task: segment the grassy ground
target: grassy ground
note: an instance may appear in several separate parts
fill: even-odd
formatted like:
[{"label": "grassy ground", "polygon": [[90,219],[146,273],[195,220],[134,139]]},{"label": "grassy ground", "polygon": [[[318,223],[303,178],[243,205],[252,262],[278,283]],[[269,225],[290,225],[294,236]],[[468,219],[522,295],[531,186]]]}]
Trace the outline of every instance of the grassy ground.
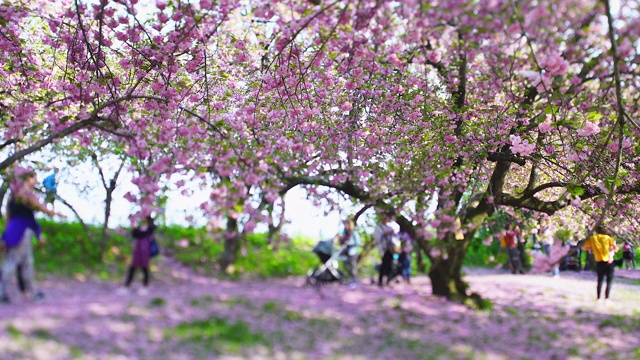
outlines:
[{"label": "grassy ground", "polygon": [[493,270],[468,270],[468,278],[472,289],[493,301],[493,310],[477,311],[431,296],[428,277],[416,277],[411,285],[400,284],[384,289],[362,283],[355,291],[336,284],[316,289],[301,286],[304,280],[299,277],[265,280],[231,281],[200,275],[169,259],[162,259],[156,263],[150,295],[115,295],[117,284],[111,281],[81,281],[49,277],[41,284],[48,296],[42,303],[21,302],[0,306],[0,359],[366,359],[627,359],[639,357],[640,315],[637,305],[640,299],[640,286],[632,280],[620,280],[613,286],[613,304],[599,304],[594,301],[595,279],[592,273],[564,273],[557,279],[540,275],[513,275]]}]

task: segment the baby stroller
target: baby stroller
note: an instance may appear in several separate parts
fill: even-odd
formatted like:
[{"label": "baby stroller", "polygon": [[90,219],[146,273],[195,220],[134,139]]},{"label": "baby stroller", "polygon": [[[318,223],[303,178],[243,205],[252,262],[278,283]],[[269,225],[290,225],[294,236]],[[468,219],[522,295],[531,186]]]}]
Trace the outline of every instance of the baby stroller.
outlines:
[{"label": "baby stroller", "polygon": [[336,281],[342,283],[344,280],[344,273],[339,268],[339,261],[343,261],[343,252],[345,248],[334,249],[333,240],[324,240],[319,242],[312,250],[317,255],[323,264],[317,268],[311,269],[307,272],[305,285],[317,286]]}]

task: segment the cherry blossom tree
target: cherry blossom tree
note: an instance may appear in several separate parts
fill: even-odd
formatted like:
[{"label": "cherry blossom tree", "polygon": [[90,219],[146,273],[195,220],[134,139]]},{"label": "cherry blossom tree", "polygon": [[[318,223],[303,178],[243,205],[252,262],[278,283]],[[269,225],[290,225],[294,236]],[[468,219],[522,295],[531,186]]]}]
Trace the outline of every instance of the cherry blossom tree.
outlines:
[{"label": "cherry blossom tree", "polygon": [[[193,170],[215,174],[214,189],[206,209],[217,215],[242,204],[250,229],[266,207],[251,198],[256,195],[270,204],[294,186],[303,186],[318,197],[327,196],[326,188],[335,189],[363,205],[393,210],[402,229],[416,239],[431,261],[430,275],[434,294],[464,302],[469,295],[462,277],[462,261],[471,240],[484,221],[500,207],[526,209],[551,215],[569,205],[621,228],[630,225],[622,220],[635,217],[638,187],[638,33],[640,18],[633,2],[621,0],[615,9],[608,1],[588,2],[580,0],[537,2],[511,0],[453,1],[287,1],[217,2],[157,1],[153,6],[133,0],[88,2],[14,2],[1,8],[3,61],[1,111],[5,129],[3,144],[24,144],[0,162],[0,170],[59,138],[71,136],[83,145],[97,132],[124,144],[128,155],[152,167],[152,173],[140,175],[136,181],[144,196],[130,198],[150,213],[160,177]],[[432,240],[428,228],[438,229]]]},{"label": "cherry blossom tree", "polygon": [[[568,205],[578,207],[602,220],[610,209],[632,211],[637,198],[637,91],[637,10],[623,1],[616,13],[618,25],[614,27],[613,14],[608,2],[588,3],[580,1],[539,3],[499,1],[428,3],[419,2],[335,1],[316,4],[305,2],[254,8],[254,30],[237,44],[236,60],[244,62],[250,76],[244,80],[248,94],[245,104],[235,112],[237,136],[244,136],[254,164],[268,163],[265,171],[251,170],[258,179],[278,177],[281,186],[331,186],[363,203],[396,210],[399,226],[418,240],[432,261],[430,273],[434,293],[464,302],[468,295],[461,274],[462,261],[471,238],[487,217],[503,206],[552,214]],[[438,238],[429,242],[424,231],[429,224],[438,229]],[[248,50],[250,44],[264,50],[256,53]],[[435,216],[430,218],[431,201],[435,201]]]}]

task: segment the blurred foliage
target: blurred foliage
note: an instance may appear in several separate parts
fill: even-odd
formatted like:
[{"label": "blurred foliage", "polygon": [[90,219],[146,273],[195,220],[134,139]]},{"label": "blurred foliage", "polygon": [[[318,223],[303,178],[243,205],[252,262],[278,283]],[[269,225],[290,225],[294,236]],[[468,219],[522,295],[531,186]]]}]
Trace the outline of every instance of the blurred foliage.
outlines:
[{"label": "blurred foliage", "polygon": [[[485,224],[479,228],[470,244],[464,260],[464,266],[471,267],[494,267],[506,263],[507,254],[501,251],[499,239],[494,238],[494,234],[503,230],[507,222],[506,214],[502,212],[498,212],[495,216],[490,217]],[[485,244],[486,239],[490,239],[490,243]]]},{"label": "blurred foliage", "polygon": [[[315,244],[313,240],[302,237],[297,237],[276,245],[267,243],[267,234],[249,234],[242,242],[241,250],[234,268],[235,276],[252,275],[263,277],[283,277],[293,275],[304,275],[311,268],[319,265],[319,259],[311,250]],[[180,262],[201,272],[210,274],[217,271],[217,260],[223,252],[224,247],[222,239],[215,241],[203,228],[185,228],[178,226],[169,226],[158,230],[157,238],[164,251]]]},{"label": "blurred foliage", "polygon": [[563,228],[561,228],[556,231],[555,236],[559,239],[564,242],[566,242],[570,240],[572,234],[570,230]]}]

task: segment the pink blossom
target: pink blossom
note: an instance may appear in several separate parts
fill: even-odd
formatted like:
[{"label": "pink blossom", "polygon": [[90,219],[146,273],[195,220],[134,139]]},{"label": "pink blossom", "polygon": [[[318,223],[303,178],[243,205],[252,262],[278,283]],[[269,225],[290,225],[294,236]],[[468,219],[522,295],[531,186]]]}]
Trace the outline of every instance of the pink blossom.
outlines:
[{"label": "pink blossom", "polygon": [[431,52],[430,52],[428,56],[429,61],[436,63],[440,62],[441,58],[441,54],[439,50],[435,50]]},{"label": "pink blossom", "polygon": [[387,57],[387,61],[388,61],[392,64],[398,67],[402,64],[400,60],[397,55],[397,54],[393,53],[395,54],[391,54]]},{"label": "pink blossom", "polygon": [[596,187],[600,189],[601,192],[605,194],[609,194],[609,190],[607,188],[601,180],[598,180],[596,183]]},{"label": "pink blossom", "polygon": [[164,86],[165,86],[162,82],[158,81],[159,82],[154,82],[151,86],[152,90],[157,93],[163,90]]},{"label": "pink blossom", "polygon": [[575,153],[569,153],[567,156],[567,160],[574,162],[580,162],[580,160],[581,160],[579,155]]},{"label": "pink blossom", "polygon": [[600,132],[600,127],[596,124],[592,122],[586,122],[585,127],[577,132],[578,136],[588,136],[592,135],[597,134]]},{"label": "pink blossom", "polygon": [[544,58],[540,61],[539,65],[547,71],[548,71],[551,76],[560,75],[564,74],[568,69],[569,63],[557,53],[553,53],[548,56]]},{"label": "pink blossom", "polygon": [[169,21],[169,16],[167,14],[163,13],[159,13],[157,16],[159,22],[163,24]]},{"label": "pink blossom", "polygon": [[618,48],[618,52],[620,56],[620,57],[625,58],[631,56],[633,52],[633,45],[629,39],[629,37],[625,37],[620,44]]},{"label": "pink blossom", "polygon": [[123,197],[127,200],[132,203],[136,203],[137,201],[137,197],[130,192],[127,192]]},{"label": "pink blossom", "polygon": [[519,72],[519,74],[527,79],[531,84],[537,88],[538,92],[544,92],[549,88],[551,84],[551,80],[547,76],[543,76],[540,72],[536,71],[524,70]]},{"label": "pink blossom", "polygon": [[243,63],[250,59],[247,53],[241,52],[242,53],[238,53],[235,57],[235,60],[239,63]]},{"label": "pink blossom", "polygon": [[581,198],[578,196],[577,196],[571,200],[570,204],[575,207],[578,208],[581,206]]},{"label": "pink blossom", "polygon": [[340,110],[344,112],[347,112],[351,110],[353,106],[352,106],[351,102],[346,101],[341,105]]},{"label": "pink blossom", "polygon": [[525,139],[523,140],[519,135],[510,135],[511,148],[514,153],[519,154],[523,156],[527,156],[535,151],[535,144],[531,144]]},{"label": "pink blossom", "polygon": [[541,133],[545,133],[550,131],[552,127],[551,123],[552,122],[548,119],[540,124],[539,124],[538,128]]},{"label": "pink blossom", "polygon": [[255,229],[257,225],[255,221],[253,220],[251,220],[244,224],[244,232],[247,233],[252,233]]}]

